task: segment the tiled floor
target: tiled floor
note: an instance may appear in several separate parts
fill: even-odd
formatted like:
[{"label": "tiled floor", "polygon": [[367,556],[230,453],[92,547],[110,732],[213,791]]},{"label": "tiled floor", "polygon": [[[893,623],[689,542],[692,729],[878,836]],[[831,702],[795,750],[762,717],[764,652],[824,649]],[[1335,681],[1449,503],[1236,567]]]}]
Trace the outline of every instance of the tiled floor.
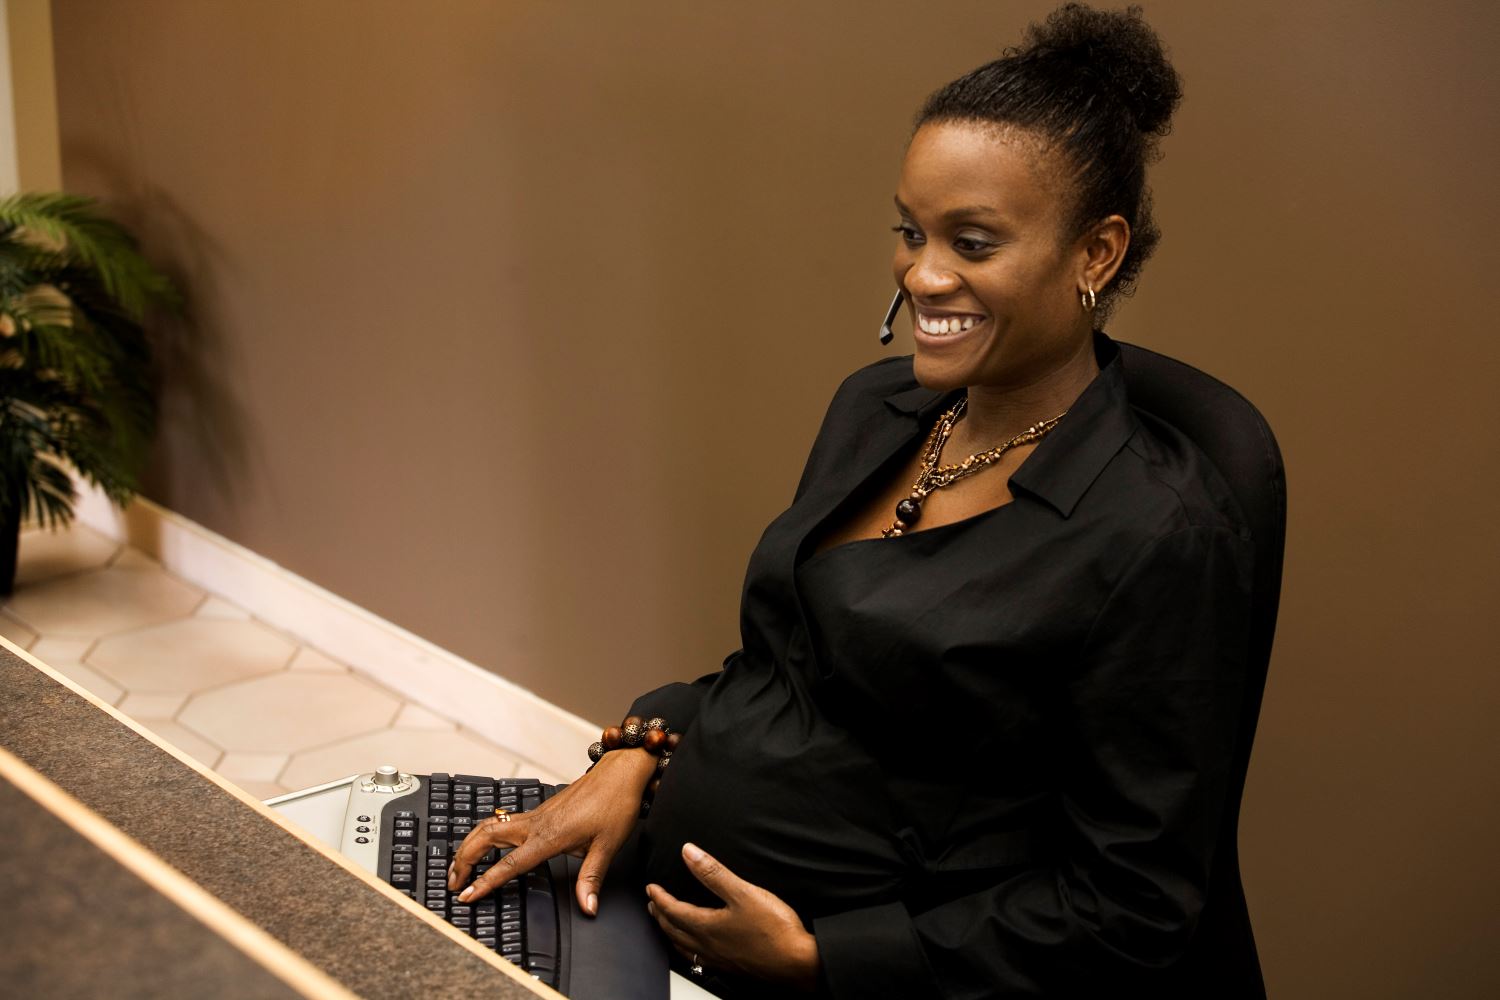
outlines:
[{"label": "tiled floor", "polygon": [[393,763],[412,771],[462,770],[499,776],[541,773],[522,756],[419,706],[251,616],[238,607],[182,581],[139,552],[75,523],[71,529],[55,533],[32,529],[22,534],[15,593],[0,606],[0,634],[253,794],[264,798]]}]

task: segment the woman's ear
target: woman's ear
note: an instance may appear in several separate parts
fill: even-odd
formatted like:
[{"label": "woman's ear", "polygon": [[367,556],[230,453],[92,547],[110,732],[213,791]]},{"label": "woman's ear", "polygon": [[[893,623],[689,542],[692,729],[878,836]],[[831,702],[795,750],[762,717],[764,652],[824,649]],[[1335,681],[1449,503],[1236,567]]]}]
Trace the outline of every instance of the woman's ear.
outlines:
[{"label": "woman's ear", "polygon": [[1080,283],[1093,288],[1097,292],[1102,291],[1113,278],[1121,265],[1130,241],[1130,226],[1122,216],[1116,214],[1107,217],[1092,226],[1079,240],[1082,263]]}]

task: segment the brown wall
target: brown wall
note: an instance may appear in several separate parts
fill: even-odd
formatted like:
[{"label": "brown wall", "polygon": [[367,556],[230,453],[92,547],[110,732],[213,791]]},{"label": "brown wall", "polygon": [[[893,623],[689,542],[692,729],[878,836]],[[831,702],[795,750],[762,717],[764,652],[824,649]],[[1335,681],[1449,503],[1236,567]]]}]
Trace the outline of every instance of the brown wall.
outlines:
[{"label": "brown wall", "polygon": [[[145,494],[397,623],[594,719],[614,718],[638,689],[712,668],[735,644],[739,575],[761,528],[787,501],[827,398],[842,374],[882,354],[872,334],[889,289],[890,195],[909,116],[926,91],[989,57],[1051,3],[591,4],[54,0],[64,174],[69,188],[106,196],[186,282],[195,308],[171,355],[164,430]],[[1486,314],[1496,263],[1497,5],[1280,0],[1148,5],[1186,80],[1188,97],[1154,178],[1165,243],[1111,332],[1189,360],[1237,385],[1277,429],[1290,470],[1291,518],[1281,625],[1241,831],[1247,884],[1274,997],[1500,996],[1494,846],[1500,688],[1490,625],[1499,603],[1497,339]]]}]

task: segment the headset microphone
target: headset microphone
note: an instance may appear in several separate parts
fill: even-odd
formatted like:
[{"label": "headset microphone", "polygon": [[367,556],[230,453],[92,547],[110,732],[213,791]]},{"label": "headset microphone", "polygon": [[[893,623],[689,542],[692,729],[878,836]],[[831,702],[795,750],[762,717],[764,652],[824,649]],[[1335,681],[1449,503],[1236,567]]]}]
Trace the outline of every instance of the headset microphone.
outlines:
[{"label": "headset microphone", "polygon": [[894,336],[891,326],[899,314],[903,301],[903,292],[898,289],[893,298],[879,331],[879,340],[882,345],[889,345]]}]

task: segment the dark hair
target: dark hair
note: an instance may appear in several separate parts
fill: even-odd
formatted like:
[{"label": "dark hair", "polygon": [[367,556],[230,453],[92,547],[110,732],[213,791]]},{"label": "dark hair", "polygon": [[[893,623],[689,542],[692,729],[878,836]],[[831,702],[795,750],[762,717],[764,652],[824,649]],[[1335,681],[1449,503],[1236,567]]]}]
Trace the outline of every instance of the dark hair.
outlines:
[{"label": "dark hair", "polygon": [[1181,84],[1159,40],[1136,5],[1121,11],[1099,11],[1078,3],[1067,3],[1027,30],[1023,46],[1006,49],[1000,57],[939,89],[929,97],[916,118],[916,128],[928,123],[969,122],[1019,126],[1039,135],[1061,153],[1072,170],[1073,205],[1061,237],[1071,241],[1100,219],[1117,212],[1131,224],[1131,242],[1113,281],[1099,296],[1100,321],[1107,317],[1118,296],[1131,294],[1142,265],[1155,249],[1161,235],[1152,218],[1150,193],[1145,182],[1146,164],[1158,158],[1157,140],[1170,131],[1170,117],[1182,98]]}]

